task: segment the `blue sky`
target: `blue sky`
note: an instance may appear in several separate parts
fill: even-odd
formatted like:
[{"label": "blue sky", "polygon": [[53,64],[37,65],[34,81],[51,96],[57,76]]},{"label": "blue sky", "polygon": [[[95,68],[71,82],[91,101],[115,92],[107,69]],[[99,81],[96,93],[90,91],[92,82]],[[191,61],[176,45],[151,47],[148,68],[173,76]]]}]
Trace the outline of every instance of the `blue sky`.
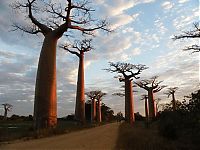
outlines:
[{"label": "blue sky", "polygon": [[[187,95],[198,88],[199,78],[199,54],[191,54],[181,50],[187,45],[200,42],[197,40],[186,40],[174,41],[171,39],[174,34],[179,34],[183,31],[192,29],[192,23],[198,21],[199,13],[199,0],[94,0],[93,6],[97,9],[94,13],[96,18],[107,18],[110,23],[111,28],[114,29],[114,33],[107,34],[98,31],[93,41],[95,50],[85,55],[85,85],[86,91],[98,89],[109,94],[102,100],[116,112],[120,111],[124,112],[124,102],[123,98],[112,96],[112,93],[119,91],[120,84],[118,80],[113,78],[114,74],[106,72],[103,69],[108,67],[108,61],[117,61],[130,62],[136,64],[140,63],[147,65],[149,69],[141,73],[141,78],[148,78],[154,75],[160,75],[159,79],[165,81],[162,83],[170,87],[178,86],[177,99],[182,100],[184,95]],[[14,113],[22,115],[32,114],[33,110],[34,90],[37,64],[43,38],[41,35],[37,36],[24,34],[20,32],[10,32],[13,20],[19,22],[26,24],[23,15],[12,11],[8,5],[14,0],[8,0],[6,1],[0,1],[0,72],[0,102],[3,103],[5,102],[10,103],[14,106],[10,115]],[[74,56],[69,54],[58,48],[57,52],[58,110],[58,116],[66,116],[67,114],[74,113],[76,86],[78,59]],[[144,113],[143,102],[139,100],[141,94],[146,92],[139,88],[139,92],[134,95],[135,101],[135,112]],[[169,102],[170,100],[163,94],[164,90],[155,95],[162,99],[161,103]],[[68,39],[61,38],[58,43],[62,43]],[[3,110],[1,107],[0,114],[3,114]]]}]

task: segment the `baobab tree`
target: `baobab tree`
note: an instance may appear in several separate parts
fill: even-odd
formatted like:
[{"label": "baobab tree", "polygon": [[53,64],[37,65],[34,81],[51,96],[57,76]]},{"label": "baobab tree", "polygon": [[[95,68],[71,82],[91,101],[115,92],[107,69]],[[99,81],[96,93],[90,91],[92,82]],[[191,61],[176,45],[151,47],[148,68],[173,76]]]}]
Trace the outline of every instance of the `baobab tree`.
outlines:
[{"label": "baobab tree", "polygon": [[[120,88],[120,92],[116,92],[112,94],[114,96],[125,97],[125,85],[122,85]],[[134,90],[131,92],[139,92],[135,90],[134,89],[136,86],[137,85],[132,85],[133,89]]]},{"label": "baobab tree", "polygon": [[145,89],[148,93],[148,98],[149,114],[149,118],[151,121],[154,117],[155,119],[156,113],[156,108],[154,98],[154,93],[156,93],[160,91],[165,87],[167,86],[164,85],[160,86],[159,84],[163,82],[164,81],[159,81],[157,80],[158,76],[155,76],[153,77],[148,80],[143,80],[136,82],[135,83],[141,88]]},{"label": "baobab tree", "polygon": [[168,88],[167,92],[163,93],[166,94],[168,97],[169,98],[171,94],[172,97],[172,107],[174,112],[176,109],[176,104],[175,93],[178,89],[178,87],[172,87]]},{"label": "baobab tree", "polygon": [[[193,24],[194,25],[194,29],[189,31],[184,31],[183,34],[177,35],[176,34],[173,38],[174,40],[181,39],[187,39],[185,38],[192,39],[199,39],[200,37],[200,31],[199,24],[198,22]],[[200,52],[200,46],[196,44],[189,46],[183,49],[185,51],[192,51],[192,53],[199,52]]]},{"label": "baobab tree", "polygon": [[89,91],[91,92],[87,92],[85,93],[91,101],[91,122],[94,122],[96,119],[96,105],[97,93],[98,95],[97,91]]},{"label": "baobab tree", "polygon": [[102,122],[102,116],[101,109],[101,105],[102,97],[103,97],[107,94],[101,91],[96,91],[97,93],[97,98],[96,96],[97,102],[97,120],[99,123]]},{"label": "baobab tree", "polygon": [[13,106],[11,104],[5,103],[3,104],[2,104],[4,108],[4,120],[8,119],[7,118],[7,115],[10,110],[11,112],[11,110]]},{"label": "baobab tree", "polygon": [[161,98],[156,98],[155,100],[154,98],[155,104],[156,113],[157,115],[160,105],[161,104],[159,104],[161,100]]},{"label": "baobab tree", "polygon": [[125,82],[125,120],[131,124],[133,124],[134,120],[135,120],[134,115],[134,106],[133,95],[132,82],[133,78],[138,79],[139,79],[139,77],[138,75],[144,70],[148,68],[144,65],[139,64],[137,65],[132,64],[128,63],[124,63],[118,62],[117,63],[109,62],[110,68],[106,69],[107,71],[113,73],[115,72],[119,75],[115,78],[118,78],[120,82]]},{"label": "baobab tree", "polygon": [[149,118],[148,104],[148,95],[144,94],[140,97],[142,98],[140,99],[145,101],[145,112],[146,122],[148,122]]},{"label": "baobab tree", "polygon": [[78,77],[77,82],[76,103],[75,108],[75,119],[80,122],[83,123],[85,122],[85,103],[84,80],[84,54],[87,52],[91,51],[93,49],[91,45],[91,39],[85,39],[81,41],[75,41],[74,44],[68,44],[60,46],[61,47],[65,50],[72,54],[77,56],[79,59]]},{"label": "baobab tree", "polygon": [[89,6],[89,2],[85,0],[76,1],[68,0],[64,3],[52,1],[34,0],[24,0],[15,2],[12,6],[14,10],[20,10],[25,17],[24,21],[27,21],[27,25],[23,25],[20,23],[13,23],[13,30],[20,30],[27,33],[32,34],[37,34],[41,33],[44,38],[40,54],[37,73],[35,89],[34,112],[34,129],[48,128],[55,127],[57,123],[57,109],[56,76],[56,50],[57,42],[63,35],[67,34],[69,30],[76,30],[86,34],[92,35],[94,30],[101,29],[106,31],[110,31],[106,28],[108,23],[104,20],[100,21],[97,19],[92,19],[91,12],[95,11]]}]

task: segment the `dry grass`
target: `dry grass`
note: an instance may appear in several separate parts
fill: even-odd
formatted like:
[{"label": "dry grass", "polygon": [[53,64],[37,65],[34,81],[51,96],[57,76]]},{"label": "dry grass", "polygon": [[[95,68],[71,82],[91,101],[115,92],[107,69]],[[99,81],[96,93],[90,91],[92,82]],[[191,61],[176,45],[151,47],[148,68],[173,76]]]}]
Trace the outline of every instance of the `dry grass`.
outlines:
[{"label": "dry grass", "polygon": [[128,124],[124,123],[121,124],[119,130],[119,135],[116,147],[116,149],[124,149],[129,150],[127,149],[136,150],[191,150],[195,149],[197,150],[199,148],[192,147],[194,146],[187,143],[188,142],[183,143],[179,140],[178,139],[172,140],[166,139],[159,135],[156,123],[152,124],[149,128],[145,128],[144,124],[141,122],[137,122],[132,126]]}]

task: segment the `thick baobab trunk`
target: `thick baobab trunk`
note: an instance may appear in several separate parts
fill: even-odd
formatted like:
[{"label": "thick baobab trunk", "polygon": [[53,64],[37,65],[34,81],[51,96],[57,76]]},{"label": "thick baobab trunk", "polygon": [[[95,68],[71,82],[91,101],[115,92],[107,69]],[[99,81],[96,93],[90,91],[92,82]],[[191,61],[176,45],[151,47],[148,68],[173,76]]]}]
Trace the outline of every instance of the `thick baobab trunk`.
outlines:
[{"label": "thick baobab trunk", "polygon": [[97,120],[99,123],[102,122],[101,108],[101,101],[102,100],[98,99],[98,107],[97,116]]},{"label": "thick baobab trunk", "polygon": [[93,123],[95,121],[96,117],[96,103],[95,99],[92,99],[91,108],[91,122]]},{"label": "thick baobab trunk", "polygon": [[56,83],[56,47],[58,38],[52,35],[54,34],[49,34],[45,36],[45,37],[40,55],[37,73],[36,83],[35,90],[34,114],[34,125],[35,129],[48,128],[55,127],[57,123],[57,104]]},{"label": "thick baobab trunk", "polygon": [[76,98],[75,115],[75,119],[81,123],[85,123],[85,102],[84,85],[84,53],[82,53],[84,52],[80,53],[78,73],[77,88]]},{"label": "thick baobab trunk", "polygon": [[155,119],[155,107],[153,95],[153,91],[151,90],[149,90],[148,92],[148,96],[149,110],[149,118],[151,121],[154,117]]},{"label": "thick baobab trunk", "polygon": [[172,99],[173,111],[176,111],[176,106],[175,95],[176,94],[172,93]]},{"label": "thick baobab trunk", "polygon": [[131,80],[127,79],[125,79],[125,120],[131,124],[133,124],[134,120],[135,122],[134,113],[134,108],[133,97],[132,82]]}]

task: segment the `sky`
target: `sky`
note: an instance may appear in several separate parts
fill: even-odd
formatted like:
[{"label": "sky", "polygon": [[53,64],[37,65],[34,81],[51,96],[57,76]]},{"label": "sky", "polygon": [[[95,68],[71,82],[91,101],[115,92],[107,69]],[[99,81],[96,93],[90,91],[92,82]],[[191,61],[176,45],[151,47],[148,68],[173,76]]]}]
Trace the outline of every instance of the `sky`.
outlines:
[{"label": "sky", "polygon": [[[181,51],[185,46],[200,42],[196,39],[172,40],[173,36],[192,29],[193,23],[199,20],[199,0],[93,0],[91,5],[95,8],[94,17],[101,19],[106,18],[113,32],[108,34],[104,32],[97,31],[92,43],[95,50],[85,54],[85,91],[96,90],[101,90],[107,93],[102,102],[112,108],[116,114],[119,111],[124,112],[124,97],[113,96],[112,93],[119,92],[122,84],[117,79],[113,78],[116,74],[109,73],[102,69],[109,68],[108,61],[116,62],[121,61],[136,64],[144,64],[150,68],[141,73],[141,79],[147,79],[155,75],[159,76],[158,80],[163,80],[162,85],[168,85],[168,87],[179,87],[176,96],[177,100],[182,100],[185,95],[188,95],[199,88],[199,53],[192,54],[188,52]],[[14,12],[9,5],[15,0],[0,0],[0,103],[9,103],[13,105],[13,110],[8,114],[28,115],[33,113],[34,94],[35,82],[38,61],[43,39],[43,35],[31,35],[18,31],[12,31],[12,26],[13,22],[18,22],[25,25],[29,20],[24,18],[25,13]],[[75,99],[77,76],[78,58],[57,47],[57,104],[59,117],[74,113],[75,105]],[[137,88],[138,92],[134,94],[134,110],[144,115],[144,101],[140,100],[141,95],[147,93],[142,89]],[[162,99],[160,103],[164,103],[172,101],[164,93],[167,88],[155,94],[155,97]],[[58,43],[61,44],[69,40],[62,36]],[[81,33],[74,32],[73,35],[79,37]],[[46,17],[44,13],[35,16],[40,17]],[[3,115],[3,107],[0,107],[0,115]],[[65,0],[58,0],[64,3],[65,5]]]}]

